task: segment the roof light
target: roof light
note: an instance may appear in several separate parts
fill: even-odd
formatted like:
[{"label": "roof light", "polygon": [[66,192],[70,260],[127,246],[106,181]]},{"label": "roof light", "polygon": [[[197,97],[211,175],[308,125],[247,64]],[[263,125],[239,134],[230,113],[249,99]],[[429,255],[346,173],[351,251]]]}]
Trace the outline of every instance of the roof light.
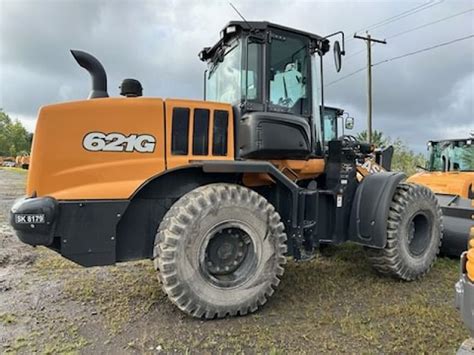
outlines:
[{"label": "roof light", "polygon": [[226,34],[230,34],[236,32],[237,30],[236,26],[228,26],[226,29]]}]

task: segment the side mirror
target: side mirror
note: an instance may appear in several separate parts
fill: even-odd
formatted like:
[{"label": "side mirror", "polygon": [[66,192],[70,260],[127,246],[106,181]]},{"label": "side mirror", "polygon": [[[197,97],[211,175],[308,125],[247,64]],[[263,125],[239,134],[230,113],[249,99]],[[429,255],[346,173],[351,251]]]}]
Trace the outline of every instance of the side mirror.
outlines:
[{"label": "side mirror", "polygon": [[350,130],[352,130],[354,127],[354,118],[352,117],[347,117],[345,120],[345,129]]},{"label": "side mirror", "polygon": [[334,45],[333,46],[334,58],[336,70],[338,73],[341,69],[342,63],[342,55],[339,41],[335,41]]}]

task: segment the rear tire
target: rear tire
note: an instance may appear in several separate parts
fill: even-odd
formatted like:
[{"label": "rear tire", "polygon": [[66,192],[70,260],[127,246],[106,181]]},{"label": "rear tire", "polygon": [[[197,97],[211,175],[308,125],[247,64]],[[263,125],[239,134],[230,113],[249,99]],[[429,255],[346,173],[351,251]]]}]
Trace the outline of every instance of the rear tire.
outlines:
[{"label": "rear tire", "polygon": [[221,183],[202,186],[188,193],[179,199],[166,214],[156,235],[154,251],[154,263],[163,288],[169,299],[183,311],[195,317],[208,319],[247,314],[255,311],[266,302],[280,282],[279,278],[284,272],[283,265],[286,261],[286,235],[279,215],[267,200],[252,190],[241,186]]},{"label": "rear tire", "polygon": [[442,213],[435,195],[426,187],[419,185],[402,183],[397,187],[390,206],[387,227],[387,242],[384,249],[368,249],[369,259],[375,269],[382,274],[392,276],[407,281],[415,280],[423,276],[429,271],[437,257],[441,245],[443,228],[442,221]]}]

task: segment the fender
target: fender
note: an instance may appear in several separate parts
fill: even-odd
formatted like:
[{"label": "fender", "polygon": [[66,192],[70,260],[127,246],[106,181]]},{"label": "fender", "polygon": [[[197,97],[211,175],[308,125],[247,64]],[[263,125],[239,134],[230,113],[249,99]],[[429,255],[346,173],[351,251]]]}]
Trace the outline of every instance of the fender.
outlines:
[{"label": "fender", "polygon": [[255,173],[269,173],[275,180],[279,188],[288,191],[291,201],[283,203],[285,206],[275,205],[283,219],[289,235],[293,235],[292,230],[297,229],[298,195],[299,187],[289,179],[269,162],[237,161],[195,161],[185,167],[164,171],[143,183],[131,197],[129,206],[117,226],[117,247],[116,257],[117,261],[124,261],[152,257],[154,236],[162,219],[173,203],[183,195],[197,187],[215,182],[239,183],[242,173],[250,172]]},{"label": "fender", "polygon": [[357,188],[351,210],[349,230],[349,240],[363,245],[381,249],[385,247],[386,243],[387,220],[391,201],[395,192],[397,185],[407,177],[404,173],[388,172],[382,172],[366,176]]}]

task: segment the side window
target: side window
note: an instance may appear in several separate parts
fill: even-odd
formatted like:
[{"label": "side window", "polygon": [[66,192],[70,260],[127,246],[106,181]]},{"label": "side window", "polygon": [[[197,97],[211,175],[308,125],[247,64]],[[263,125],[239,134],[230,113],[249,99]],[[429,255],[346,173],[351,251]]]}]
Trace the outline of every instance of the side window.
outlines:
[{"label": "side window", "polygon": [[193,155],[208,155],[209,128],[209,118],[210,112],[206,109],[195,109],[194,112],[193,137]]},{"label": "side window", "polygon": [[212,155],[223,156],[227,155],[227,141],[228,119],[228,111],[216,110],[214,112],[213,142],[213,150]]},{"label": "side window", "polygon": [[280,107],[280,109],[297,114],[303,114],[308,112],[308,106],[309,100],[307,90],[307,86],[309,67],[309,57],[307,41],[298,37],[273,36],[270,52],[270,103]]},{"label": "side window", "polygon": [[188,144],[189,122],[189,116],[190,110],[187,108],[174,108],[172,116],[172,127],[171,148],[172,154],[179,155],[188,155]]},{"label": "side window", "polygon": [[328,142],[337,138],[337,118],[335,114],[336,113],[326,112],[324,115],[324,138],[325,142]]},{"label": "side window", "polygon": [[248,59],[248,65],[247,70],[242,70],[242,97],[251,100],[259,100],[259,87],[260,79],[257,73],[260,73],[259,64],[259,60],[261,45],[251,42],[248,45],[248,52],[245,61]]}]

